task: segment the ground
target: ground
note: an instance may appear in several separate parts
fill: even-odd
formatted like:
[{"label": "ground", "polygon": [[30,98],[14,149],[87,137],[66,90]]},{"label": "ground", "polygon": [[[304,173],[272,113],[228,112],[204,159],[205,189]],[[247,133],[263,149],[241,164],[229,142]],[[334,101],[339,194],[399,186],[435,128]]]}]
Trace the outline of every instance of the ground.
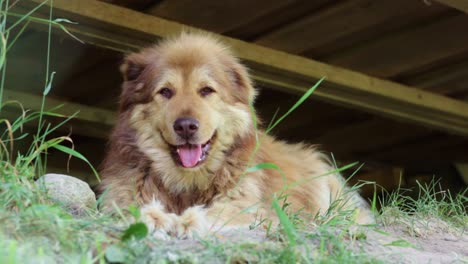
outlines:
[{"label": "ground", "polygon": [[151,258],[158,259],[164,259],[170,262],[199,263],[269,263],[276,262],[287,263],[291,261],[303,263],[312,262],[341,263],[468,263],[468,234],[462,230],[458,229],[443,221],[435,219],[418,219],[414,217],[411,223],[394,223],[384,226],[382,223],[376,226],[368,227],[353,227],[351,231],[330,227],[298,231],[298,243],[294,248],[290,248],[281,237],[280,233],[267,235],[266,231],[262,228],[257,228],[253,230],[236,229],[220,232],[208,238],[188,239],[183,240],[177,239],[155,242]]}]

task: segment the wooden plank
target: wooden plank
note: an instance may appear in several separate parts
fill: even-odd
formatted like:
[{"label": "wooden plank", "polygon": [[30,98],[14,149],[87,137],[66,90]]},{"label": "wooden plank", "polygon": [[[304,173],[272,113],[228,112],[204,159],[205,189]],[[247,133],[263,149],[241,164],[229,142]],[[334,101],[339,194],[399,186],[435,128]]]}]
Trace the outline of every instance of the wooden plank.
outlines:
[{"label": "wooden plank", "polygon": [[181,0],[177,1],[163,1],[145,11],[148,13],[163,18],[175,21],[214,32],[220,33],[228,31],[253,20],[259,16],[263,16],[274,10],[285,6],[294,2],[294,0],[263,0],[249,1],[227,0],[220,1],[204,0],[199,0],[195,1],[189,0]]},{"label": "wooden plank", "polygon": [[399,79],[403,83],[426,90],[448,95],[453,95],[468,90],[467,86],[468,82],[468,59],[442,66],[425,72]]},{"label": "wooden plank", "polygon": [[[302,93],[310,87],[314,81],[322,77],[326,78],[326,83],[316,91],[315,97],[341,104],[400,119],[406,120],[453,133],[464,135],[468,135],[468,104],[392,82],[375,78],[356,72],[322,63],[312,60],[222,36],[216,36],[221,40],[231,46],[239,57],[249,64],[253,70],[254,79],[287,92]],[[168,37],[177,34],[183,30],[200,32],[200,30],[141,13],[100,2],[87,0],[58,0],[53,3],[58,14],[67,18],[70,14],[81,24],[75,25],[70,25],[69,29],[81,37],[97,45],[117,49],[131,49],[138,48],[140,43],[145,42],[148,36]],[[113,36],[132,36],[132,39],[120,38],[116,41]],[[142,39],[133,39],[141,35]],[[90,34],[89,28],[93,29]]]},{"label": "wooden plank", "polygon": [[[46,99],[45,110],[50,109],[63,104],[56,112],[66,116],[70,116],[76,113],[78,113],[76,118],[80,120],[98,124],[109,127],[114,126],[117,116],[115,112],[85,105],[68,102],[61,100],[48,97]],[[8,90],[4,90],[3,99],[5,101],[19,101],[25,109],[30,109],[34,111],[38,111],[41,110],[42,96],[32,94],[23,92]],[[15,104],[10,105],[19,108],[19,105]]]},{"label": "wooden plank", "polygon": [[322,58],[325,62],[343,67],[351,68],[371,75],[383,78],[394,78],[403,73],[430,65],[449,57],[464,53],[468,51],[468,32],[467,28],[468,24],[468,16],[464,14],[454,16],[430,23],[423,24],[416,28],[408,28],[402,31],[387,35],[358,46],[338,52],[326,57]]},{"label": "wooden plank", "polygon": [[347,38],[340,42],[349,43],[349,39],[353,38],[354,34],[377,25],[379,25],[378,29],[373,28],[373,33],[377,34],[388,26],[396,27],[425,16],[430,16],[441,11],[440,5],[427,5],[423,1],[391,0],[370,1],[366,0],[355,0],[353,1],[342,1],[319,10],[297,21],[281,26],[276,30],[261,36],[255,40],[256,43],[288,52],[298,54],[313,49],[322,47],[335,42],[339,39],[346,37]]},{"label": "wooden plank", "polygon": [[[432,4],[429,8],[425,8],[417,9],[404,15],[389,18],[389,19],[381,23],[375,24],[371,24],[358,30],[342,36],[320,46],[314,46],[301,53],[301,55],[307,57],[321,61],[326,57],[332,54],[358,46],[379,38],[394,34],[396,32],[431,22],[431,20],[438,19],[442,17],[447,17],[452,15],[457,12],[444,6]],[[409,1],[407,3],[415,3],[418,1]]]},{"label": "wooden plank", "polygon": [[468,1],[464,0],[436,0],[436,1],[448,6],[452,7],[461,11],[468,13]]},{"label": "wooden plank", "polygon": [[144,10],[152,6],[161,1],[162,0],[98,0],[105,2],[110,3],[128,8],[134,9],[137,10]]},{"label": "wooden plank", "polygon": [[242,24],[224,33],[226,35],[235,38],[250,41],[252,41],[265,34],[275,31],[285,25],[309,15],[314,12],[318,11],[324,7],[333,4],[340,0],[316,0],[312,1],[294,1],[288,4],[288,1],[285,1],[274,9],[267,13],[262,15],[256,15],[253,19],[249,19]]},{"label": "wooden plank", "polygon": [[[79,117],[76,117],[61,126],[57,130],[63,135],[70,135],[74,138],[75,136],[80,135],[103,140],[107,140],[110,134],[112,127],[107,124],[93,123],[89,121],[84,121],[79,119]],[[18,106],[11,105],[3,108],[0,113],[0,118],[4,118],[12,122],[22,116],[22,109]],[[64,118],[46,116],[43,120],[52,127],[64,121]],[[38,119],[27,123],[23,126],[33,131],[36,131],[38,124]],[[23,104],[24,109],[28,109],[28,104]]]},{"label": "wooden plank", "polygon": [[[349,90],[335,86],[335,87],[327,85],[322,89],[318,89],[314,94],[319,98],[337,104],[345,106],[352,106],[370,112],[376,113],[401,120],[414,122],[429,127],[438,127],[439,118],[446,119],[448,116],[437,113],[434,108],[444,108],[449,105],[447,100],[465,105],[460,107],[459,111],[467,111],[465,103],[440,96],[433,97],[434,94],[425,92],[387,81],[369,77],[367,77],[369,82],[365,83],[375,88],[379,92],[386,93],[389,97],[382,97]],[[253,76],[256,81],[266,83],[275,88],[299,92],[302,92],[311,84],[297,78],[293,79],[289,77],[284,77],[280,80],[274,75],[259,71],[255,71]],[[420,99],[427,102],[426,110],[415,106],[408,102],[403,102],[405,96],[409,96],[417,98],[420,91]],[[458,120],[462,123],[466,123],[466,116]],[[391,103],[392,94],[401,99],[396,99]],[[354,74],[349,76],[349,83],[353,82],[352,76],[357,73],[353,72]],[[339,74],[332,77],[340,78],[344,77]],[[453,129],[441,129],[454,133]],[[446,126],[453,121],[458,122],[456,120],[445,122]],[[427,95],[431,96],[430,102],[425,100],[428,99]],[[375,83],[374,80],[379,80],[379,83]],[[427,118],[421,116],[428,114]],[[340,71],[344,69],[334,68]],[[420,111],[430,111],[426,113]],[[362,89],[362,86],[356,85]],[[462,112],[457,113],[464,115]],[[343,71],[349,72],[347,69]],[[417,100],[410,100],[416,102]],[[399,111],[406,111],[404,113]]]},{"label": "wooden plank", "polygon": [[[64,98],[72,102],[82,102],[87,105],[98,105],[103,108],[102,101],[107,100],[112,102],[110,109],[116,109],[122,81],[118,69],[123,57],[121,53],[77,42],[73,39],[54,34],[51,40],[52,50],[49,61],[50,69],[56,72],[50,94],[58,98]],[[18,40],[8,54],[8,64],[4,86],[8,89],[36,94],[40,94],[44,88],[45,77],[47,41],[46,26],[32,23],[28,29]],[[33,70],[24,71],[25,67]],[[59,31],[55,29],[53,33]],[[95,93],[97,88],[99,92]]]}]

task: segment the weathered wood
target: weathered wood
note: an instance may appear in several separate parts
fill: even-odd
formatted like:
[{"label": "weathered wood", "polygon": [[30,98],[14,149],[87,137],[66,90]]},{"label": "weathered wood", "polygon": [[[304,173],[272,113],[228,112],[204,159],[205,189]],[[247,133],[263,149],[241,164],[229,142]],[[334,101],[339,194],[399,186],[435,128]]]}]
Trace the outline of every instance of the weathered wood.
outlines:
[{"label": "weathered wood", "polygon": [[436,0],[436,1],[448,6],[452,7],[461,11],[468,13],[468,1],[464,0]]},{"label": "weathered wood", "polygon": [[389,34],[376,39],[371,40],[358,46],[337,52],[322,58],[325,62],[343,67],[351,68],[364,73],[383,78],[394,78],[403,73],[416,70],[438,62],[448,57],[460,55],[468,51],[468,16],[464,14],[460,14],[451,17],[426,23],[414,28],[408,28],[402,31]]},{"label": "weathered wood", "polygon": [[453,95],[467,90],[468,76],[468,60],[466,57],[464,61],[453,62],[448,65],[444,65],[435,69],[430,70],[423,73],[419,73],[412,76],[408,76],[400,79],[400,81],[406,84],[426,90],[442,94]]},{"label": "weathered wood", "polygon": [[159,17],[168,19],[219,33],[225,32],[244,24],[248,23],[259,16],[263,16],[274,10],[285,6],[294,2],[293,0],[263,0],[249,1],[227,0],[219,1],[205,0],[189,1],[180,0],[178,1],[164,1],[146,10],[146,12]]},{"label": "weathered wood", "polygon": [[[67,116],[73,115],[78,112],[77,119],[98,124],[109,127],[114,125],[116,120],[116,114],[115,112],[103,109],[65,101],[51,98],[49,95],[46,99],[45,110],[53,108],[61,105],[63,105],[54,112]],[[4,102],[9,101],[19,101],[25,109],[30,109],[34,111],[38,111],[41,110],[42,96],[32,94],[23,92],[8,90],[4,90],[3,98]],[[19,108],[19,104],[10,104],[11,106]]]},{"label": "weathered wood", "polygon": [[245,23],[229,31],[224,33],[225,35],[244,40],[252,41],[260,36],[276,30],[284,25],[291,23],[291,22],[302,18],[320,9],[337,1],[338,0],[316,0],[312,1],[294,1],[288,4],[285,0],[282,5],[278,6],[273,10],[265,14],[258,16],[256,16],[247,23]]},{"label": "weathered wood", "polygon": [[376,1],[360,0],[355,0],[351,1],[340,1],[323,8],[301,19],[285,25],[256,39],[256,43],[288,52],[297,54],[335,42],[340,38],[347,37],[342,41],[337,41],[352,44],[348,42],[354,37],[353,34],[374,26],[379,25],[379,29],[373,29],[372,31],[377,34],[388,26],[394,24],[394,27],[423,17],[432,15],[441,11],[440,5],[428,5],[421,1],[393,0]]},{"label": "weathered wood", "polygon": [[[346,106],[350,106],[386,116],[408,121],[410,121],[430,127],[438,127],[442,118],[446,125],[453,126],[449,123],[467,124],[466,117],[452,119],[444,114],[435,109],[451,108],[458,104],[460,108],[458,111],[468,111],[466,103],[414,89],[394,83],[366,76],[367,79],[365,89],[374,89],[374,92],[380,92],[386,96],[378,96],[374,94],[367,94],[363,91],[349,90],[345,88],[329,86],[325,86],[325,89],[319,89],[315,92],[315,96],[334,103]],[[297,92],[303,92],[309,83],[298,79],[291,79],[287,77],[280,80],[273,75],[258,71],[254,73],[254,77],[257,81],[266,83],[270,85],[274,88],[284,89]],[[351,78],[365,76],[360,74],[354,72],[349,76],[348,83],[350,84],[359,80]],[[405,97],[414,103],[418,101],[423,102],[426,106],[419,105],[417,108],[409,102],[405,100]],[[454,133],[453,129],[441,129]],[[335,77],[339,78],[344,77],[337,74]],[[462,112],[457,112],[463,116],[466,115]],[[413,97],[411,99],[405,96]],[[339,69],[340,73],[343,69]],[[347,69],[343,71],[349,72]],[[373,81],[378,80],[378,83]]]},{"label": "weathered wood", "polygon": [[[89,121],[83,121],[78,118],[74,118],[57,128],[57,131],[61,133],[61,135],[71,135],[73,138],[78,135],[82,135],[86,136],[90,138],[94,138],[103,140],[107,140],[110,134],[112,127],[105,124],[93,123]],[[10,105],[1,109],[3,110],[0,113],[0,118],[4,118],[12,122],[13,122],[22,116],[23,113],[21,108],[17,105]],[[47,115],[42,120],[48,125],[50,124],[52,128],[65,120],[65,117],[55,117]],[[38,127],[38,118],[29,122],[24,123],[22,127],[35,131]],[[28,105],[23,103],[24,110],[28,109]]]},{"label": "weathered wood", "polygon": [[[359,29],[349,32],[349,34],[344,34],[320,46],[314,46],[299,54],[303,56],[321,61],[328,56],[360,45],[365,44],[372,40],[394,34],[395,32],[404,31],[409,28],[413,28],[418,25],[429,23],[433,20],[452,15],[457,12],[439,4],[438,6],[433,4],[428,8],[415,9],[403,15],[399,15],[394,17],[390,17],[384,22],[376,24],[371,24]],[[416,3],[418,1],[406,1],[404,4]],[[340,19],[339,17],[335,19]]]},{"label": "weathered wood", "polygon": [[101,1],[118,5],[137,10],[144,10],[156,4],[162,0],[99,0]]},{"label": "weathered wood", "polygon": [[[322,77],[326,77],[326,83],[316,91],[315,96],[322,99],[380,114],[406,120],[453,133],[464,135],[468,135],[468,104],[392,82],[375,78],[356,72],[337,67],[234,39],[218,36],[223,42],[232,46],[240,58],[247,62],[253,70],[253,75],[256,80],[287,92],[302,93],[310,87],[314,81]],[[139,48],[151,38],[173,36],[184,30],[189,31],[200,31],[193,28],[141,13],[100,2],[87,0],[56,0],[54,4],[57,14],[66,17],[70,16],[81,24],[69,26],[70,30],[86,40],[97,45],[109,48],[122,50]]]}]

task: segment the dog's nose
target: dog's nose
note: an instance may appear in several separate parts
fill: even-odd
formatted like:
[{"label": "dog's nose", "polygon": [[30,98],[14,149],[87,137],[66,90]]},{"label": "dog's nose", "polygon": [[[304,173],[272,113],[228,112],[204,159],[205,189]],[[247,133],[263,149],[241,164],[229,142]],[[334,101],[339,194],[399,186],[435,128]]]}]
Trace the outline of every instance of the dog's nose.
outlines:
[{"label": "dog's nose", "polygon": [[197,132],[199,127],[199,123],[196,119],[192,118],[178,118],[174,123],[173,128],[176,133],[181,137],[185,139],[189,139],[190,138]]}]

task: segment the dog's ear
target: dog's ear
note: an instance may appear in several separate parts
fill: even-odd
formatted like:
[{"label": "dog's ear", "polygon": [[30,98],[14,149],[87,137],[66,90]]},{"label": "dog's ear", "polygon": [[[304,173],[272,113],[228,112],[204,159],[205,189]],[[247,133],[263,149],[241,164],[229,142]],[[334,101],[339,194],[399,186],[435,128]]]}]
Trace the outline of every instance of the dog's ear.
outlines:
[{"label": "dog's ear", "polygon": [[146,58],[141,54],[143,53],[134,53],[126,56],[123,63],[122,63],[120,67],[120,71],[123,77],[124,81],[133,81],[137,79],[142,73],[149,63]]},{"label": "dog's ear", "polygon": [[148,80],[145,80],[144,72],[148,70],[151,65],[151,58],[152,57],[148,56],[149,52],[141,52],[127,55],[124,60],[120,68],[124,81],[122,87],[122,91],[120,99],[120,110],[125,111],[131,107],[132,105],[149,102],[151,99],[151,89],[148,89]]},{"label": "dog's ear", "polygon": [[242,102],[248,104],[253,103],[254,99],[255,99],[256,93],[255,89],[254,89],[252,81],[245,66],[243,66],[239,61],[235,61],[230,63],[229,73],[231,78],[231,80],[236,87],[235,96]]}]

